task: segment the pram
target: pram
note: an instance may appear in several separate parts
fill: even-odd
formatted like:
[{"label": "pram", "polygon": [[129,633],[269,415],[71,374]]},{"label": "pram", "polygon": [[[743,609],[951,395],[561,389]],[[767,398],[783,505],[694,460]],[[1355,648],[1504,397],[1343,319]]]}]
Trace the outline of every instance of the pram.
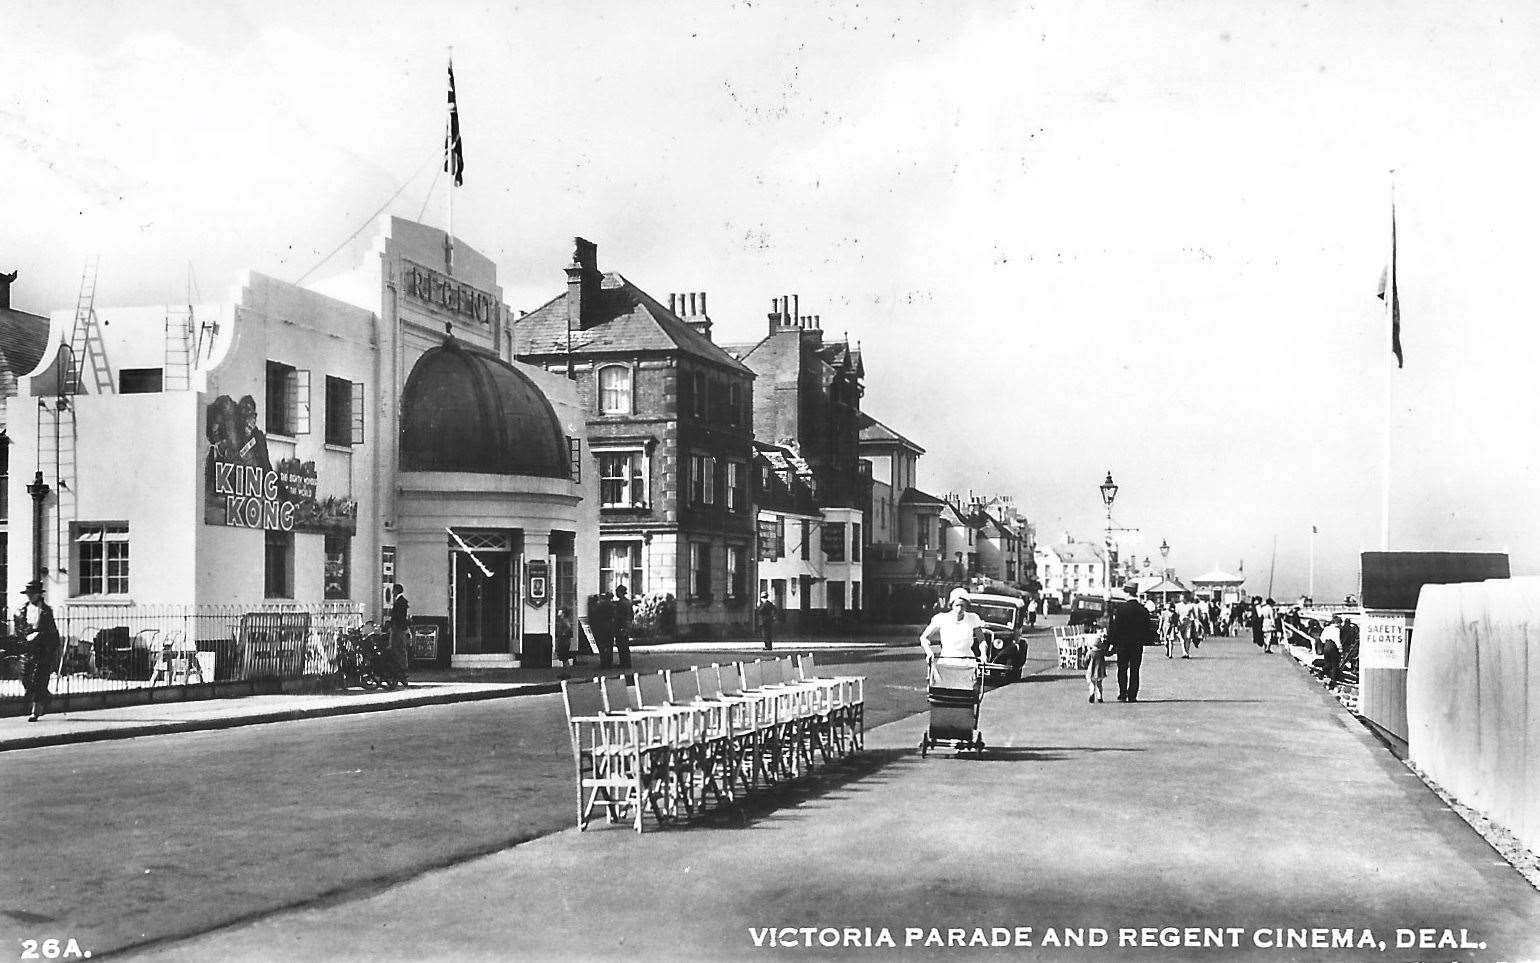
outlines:
[{"label": "pram", "polygon": [[928,680],[929,726],[919,746],[923,758],[934,747],[945,746],[964,751],[982,752],[986,747],[978,726],[979,712],[984,689],[984,674],[981,662],[970,658],[935,658],[928,660]]}]

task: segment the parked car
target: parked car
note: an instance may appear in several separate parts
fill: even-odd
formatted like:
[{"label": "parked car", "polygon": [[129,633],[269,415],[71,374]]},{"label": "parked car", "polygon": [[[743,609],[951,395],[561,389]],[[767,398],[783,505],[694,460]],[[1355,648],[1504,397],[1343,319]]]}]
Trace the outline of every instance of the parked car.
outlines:
[{"label": "parked car", "polygon": [[983,623],[985,637],[981,654],[986,680],[999,679],[1014,682],[1022,677],[1027,649],[1025,631],[1027,599],[981,592],[967,592],[966,596],[970,604],[971,611],[978,615]]},{"label": "parked car", "polygon": [[1072,627],[1077,626],[1092,626],[1104,617],[1107,603],[1104,596],[1078,593],[1072,595],[1068,607],[1068,625]]}]

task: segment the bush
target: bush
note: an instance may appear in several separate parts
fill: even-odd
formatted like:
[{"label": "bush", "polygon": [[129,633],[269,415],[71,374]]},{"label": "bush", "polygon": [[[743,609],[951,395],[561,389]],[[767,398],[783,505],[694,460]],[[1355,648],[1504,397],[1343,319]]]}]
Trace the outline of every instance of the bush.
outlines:
[{"label": "bush", "polygon": [[632,636],[649,636],[654,637],[673,631],[678,603],[672,593],[647,593],[636,600],[632,628]]}]

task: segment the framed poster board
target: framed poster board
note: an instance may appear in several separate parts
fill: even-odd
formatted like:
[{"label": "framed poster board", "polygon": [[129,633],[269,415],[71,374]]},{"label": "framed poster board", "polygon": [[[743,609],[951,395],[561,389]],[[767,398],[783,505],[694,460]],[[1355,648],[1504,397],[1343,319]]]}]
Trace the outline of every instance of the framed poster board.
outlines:
[{"label": "framed poster board", "polygon": [[428,667],[447,668],[450,664],[450,650],[447,618],[432,616],[412,616],[408,644],[410,664],[415,667]]}]

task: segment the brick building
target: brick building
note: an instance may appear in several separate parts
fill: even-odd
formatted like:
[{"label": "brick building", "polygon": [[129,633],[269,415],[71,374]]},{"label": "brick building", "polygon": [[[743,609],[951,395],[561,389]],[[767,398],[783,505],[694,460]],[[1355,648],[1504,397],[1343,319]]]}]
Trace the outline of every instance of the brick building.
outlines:
[{"label": "brick building", "polygon": [[[773,299],[767,335],[757,343],[726,348],[754,373],[754,434],[765,456],[806,468],[810,475],[804,480],[817,515],[797,523],[812,526],[790,566],[806,561],[808,571],[778,571],[774,577],[762,577],[774,599],[777,580],[786,580],[793,607],[806,624],[838,619],[863,609],[863,553],[870,477],[858,455],[864,371],[861,352],[846,340],[825,340],[819,317],[798,315],[799,297],[786,296]],[[779,478],[777,467],[770,478]]]},{"label": "brick building", "polygon": [[512,351],[520,360],[572,375],[587,411],[587,437],[600,483],[600,589],[624,583],[634,596],[674,596],[679,635],[707,635],[746,629],[751,623],[755,581],[752,434],[754,411],[753,373],[712,341],[704,294],[671,297],[667,307],[619,274],[599,271],[596,244],[576,237],[565,292],[517,320],[511,327]]}]

